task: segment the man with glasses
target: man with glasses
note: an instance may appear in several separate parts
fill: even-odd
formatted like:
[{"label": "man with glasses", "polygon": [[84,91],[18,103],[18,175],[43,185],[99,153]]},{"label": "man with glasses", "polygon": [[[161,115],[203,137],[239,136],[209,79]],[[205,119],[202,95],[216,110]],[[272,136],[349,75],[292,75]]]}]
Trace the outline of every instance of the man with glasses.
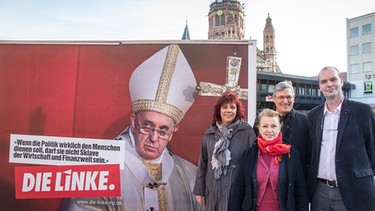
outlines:
[{"label": "man with glasses", "polygon": [[326,100],[324,104],[318,106],[311,110],[308,115],[308,120],[311,137],[311,148],[312,152],[311,161],[309,168],[308,183],[309,194],[311,201],[311,210],[314,211],[366,211],[375,210],[375,182],[374,178],[375,162],[375,116],[370,106],[366,104],[347,99],[343,94],[342,87],[344,82],[336,68],[331,66],[326,66],[319,72],[318,77],[319,87]]},{"label": "man with glasses", "polygon": [[[303,164],[305,176],[307,176],[307,171],[309,160],[309,153],[308,146],[310,138],[309,134],[308,125],[307,115],[297,112],[294,109],[295,92],[291,81],[281,81],[275,85],[275,86],[272,98],[275,105],[275,110],[280,114],[282,126],[282,135],[286,140],[290,144],[299,152],[302,164]],[[258,128],[258,120],[256,120],[254,126],[254,130],[258,136],[259,135]]]},{"label": "man with glasses", "polygon": [[125,141],[125,170],[121,172],[122,196],[117,198],[104,198],[105,205],[87,205],[71,202],[62,210],[112,210],[149,211],[156,210],[160,211],[175,210],[193,211],[198,209],[195,197],[192,193],[195,181],[196,166],[184,159],[171,153],[166,147],[172,139],[173,135],[178,129],[181,120],[194,101],[196,82],[193,72],[178,45],[171,45],[162,49],[138,66],[130,78],[129,87],[132,103],[132,113],[130,117],[131,125],[122,132],[116,139],[120,141]]}]

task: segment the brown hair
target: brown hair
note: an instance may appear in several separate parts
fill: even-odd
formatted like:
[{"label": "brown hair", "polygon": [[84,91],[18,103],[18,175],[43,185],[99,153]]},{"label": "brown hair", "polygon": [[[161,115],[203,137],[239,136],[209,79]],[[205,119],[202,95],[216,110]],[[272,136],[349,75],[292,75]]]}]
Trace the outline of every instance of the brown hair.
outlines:
[{"label": "brown hair", "polygon": [[237,96],[233,93],[229,91],[225,92],[224,92],[215,105],[214,108],[213,120],[212,125],[215,125],[216,123],[217,122],[222,123],[221,119],[220,110],[223,105],[228,103],[232,103],[236,104],[237,108],[236,118],[233,120],[236,121],[241,118],[245,120],[246,120],[245,114],[245,110],[241,102]]},{"label": "brown hair", "polygon": [[324,66],[318,74],[318,78],[317,76],[319,82],[320,81],[319,77],[320,79],[320,73],[325,70],[330,70],[331,69],[335,70],[338,74],[339,78],[341,78],[340,73],[340,72],[336,67],[330,66],[325,66],[325,68]]}]

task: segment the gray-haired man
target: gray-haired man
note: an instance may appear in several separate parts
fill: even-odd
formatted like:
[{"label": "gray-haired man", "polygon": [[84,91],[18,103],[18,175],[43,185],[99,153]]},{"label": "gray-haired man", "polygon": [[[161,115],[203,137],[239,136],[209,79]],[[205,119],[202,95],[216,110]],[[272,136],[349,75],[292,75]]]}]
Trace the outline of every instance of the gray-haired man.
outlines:
[{"label": "gray-haired man", "polygon": [[[293,107],[294,106],[295,94],[293,86],[291,81],[285,81],[278,82],[275,86],[272,98],[275,105],[275,110],[279,113],[281,117],[282,129],[282,135],[299,152],[304,169],[305,176],[307,176],[307,169],[309,161],[310,154],[308,149],[310,137],[309,132],[307,115],[300,113],[295,111]],[[256,120],[253,128],[257,135],[259,134],[258,129],[258,121]]]}]

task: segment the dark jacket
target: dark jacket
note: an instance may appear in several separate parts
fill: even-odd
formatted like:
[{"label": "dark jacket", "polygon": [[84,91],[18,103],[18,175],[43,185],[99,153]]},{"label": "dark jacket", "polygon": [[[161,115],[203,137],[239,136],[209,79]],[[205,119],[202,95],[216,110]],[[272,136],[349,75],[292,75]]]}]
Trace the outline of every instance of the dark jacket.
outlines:
[{"label": "dark jacket", "polygon": [[[297,112],[293,108],[286,116],[281,118],[282,120],[282,129],[281,131],[285,139],[286,143],[291,144],[294,148],[298,150],[301,160],[302,165],[303,163],[305,176],[307,177],[307,171],[309,162],[310,154],[309,144],[310,142],[310,137],[308,125],[308,120],[307,115]],[[259,134],[258,127],[259,121],[257,118],[253,127],[255,132],[258,137]]]},{"label": "dark jacket", "polygon": [[[375,183],[374,179],[375,159],[375,116],[370,106],[366,104],[349,100],[345,98],[342,105],[338,128],[335,163],[336,167],[336,174],[339,188],[344,204],[349,211],[371,211],[375,210]],[[322,129],[324,104],[316,107],[309,112],[308,116],[312,145],[312,154],[308,178],[309,194],[311,198],[316,186],[322,139]]]},{"label": "dark jacket", "polygon": [[205,196],[205,209],[209,211],[214,210],[221,210],[225,211],[228,210],[229,200],[232,190],[232,186],[239,169],[240,161],[244,151],[251,147],[256,139],[255,134],[251,126],[247,122],[243,121],[234,131],[231,139],[229,149],[231,153],[231,159],[227,169],[227,175],[222,175],[220,179],[216,180],[214,176],[214,171],[212,168],[211,159],[216,141],[215,136],[217,130],[218,130],[217,126],[210,125],[206,131],[203,139],[198,164],[196,175],[196,183],[193,191],[194,195]]},{"label": "dark jacket", "polygon": [[[283,156],[280,163],[278,185],[278,196],[280,207],[282,211],[308,211],[308,198],[306,181],[303,172],[298,152],[292,146],[290,156],[287,154]],[[252,148],[244,153],[241,162],[241,168],[239,171],[234,187],[229,210],[234,211],[246,210],[247,211],[254,211],[256,207],[257,195],[257,186],[256,173],[258,157],[258,146],[255,144]]]}]

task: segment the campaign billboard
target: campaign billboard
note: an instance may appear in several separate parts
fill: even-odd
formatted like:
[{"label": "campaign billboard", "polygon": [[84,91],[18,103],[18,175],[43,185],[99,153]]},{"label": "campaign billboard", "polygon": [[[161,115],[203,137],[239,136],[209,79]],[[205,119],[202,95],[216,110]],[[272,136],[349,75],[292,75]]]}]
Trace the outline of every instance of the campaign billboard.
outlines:
[{"label": "campaign billboard", "polygon": [[[11,135],[42,136],[66,138],[85,139],[113,140],[117,136],[130,124],[131,102],[129,91],[129,80],[132,73],[142,62],[167,45],[176,44],[181,49],[193,72],[197,82],[197,92],[202,89],[202,81],[226,89],[228,85],[228,56],[241,58],[238,77],[230,80],[229,86],[241,89],[247,98],[243,101],[250,125],[255,118],[256,104],[255,96],[256,88],[256,42],[247,40],[241,41],[87,41],[66,42],[62,41],[49,42],[23,41],[14,42],[0,41],[0,48],[0,163],[3,168],[0,172],[1,194],[0,206],[13,210],[57,210],[64,195],[59,198],[49,198],[45,195],[27,198],[16,198],[16,174],[34,166],[56,166],[65,160],[58,154],[54,155],[59,162],[41,163],[14,162],[20,155],[9,149],[17,147],[11,145]],[[213,107],[218,97],[209,93],[205,95],[197,95],[195,101],[182,120],[179,127],[168,147],[170,151],[195,164],[199,158],[199,152],[203,135],[213,118]],[[42,181],[43,177],[47,183],[39,183],[52,192],[57,187],[63,188],[64,184],[54,183],[53,189],[48,183],[63,175],[70,175],[51,170],[51,174],[26,174],[25,188],[37,188],[29,182],[36,182],[39,175]],[[95,150],[89,150],[91,154],[85,159],[93,161],[95,156],[100,157]],[[27,150],[27,142],[19,142],[20,146]],[[50,154],[57,153],[57,149],[51,149]],[[74,153],[73,148],[65,152]],[[92,165],[89,161],[81,165]],[[73,163],[65,162],[67,166]],[[101,183],[105,188],[107,183]],[[107,178],[103,172],[103,178]]]}]

